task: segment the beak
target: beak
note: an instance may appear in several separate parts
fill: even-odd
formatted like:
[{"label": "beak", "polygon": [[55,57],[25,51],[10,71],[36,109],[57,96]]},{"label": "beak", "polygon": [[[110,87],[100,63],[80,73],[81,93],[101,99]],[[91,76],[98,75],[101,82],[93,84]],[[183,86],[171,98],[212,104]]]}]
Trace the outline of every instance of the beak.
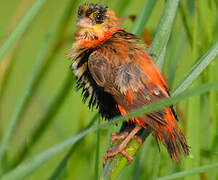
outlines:
[{"label": "beak", "polygon": [[82,28],[92,28],[93,25],[91,19],[90,19],[86,17],[80,17],[77,22],[77,27]]}]

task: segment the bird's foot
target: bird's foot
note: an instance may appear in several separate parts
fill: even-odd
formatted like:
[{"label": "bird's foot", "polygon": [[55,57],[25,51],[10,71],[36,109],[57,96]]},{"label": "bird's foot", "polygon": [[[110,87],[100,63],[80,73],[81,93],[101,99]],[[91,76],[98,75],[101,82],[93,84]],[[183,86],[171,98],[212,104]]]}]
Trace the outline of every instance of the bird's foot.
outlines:
[{"label": "bird's foot", "polygon": [[[126,157],[128,161],[128,165],[133,161],[133,157],[125,151],[125,149],[127,145],[130,141],[130,140],[134,138],[135,139],[139,142],[140,146],[138,147],[140,148],[142,144],[142,141],[140,137],[138,136],[136,136],[136,134],[141,128],[140,126],[136,126],[133,130],[129,132],[117,133],[112,133],[111,135],[111,139],[110,143],[111,147],[108,150],[104,157],[104,161],[103,165],[105,165],[108,159],[112,158],[118,154],[119,153],[120,153],[125,157]],[[118,140],[123,140],[120,145],[116,148],[115,149],[113,148],[112,147],[115,141],[117,141]]]}]

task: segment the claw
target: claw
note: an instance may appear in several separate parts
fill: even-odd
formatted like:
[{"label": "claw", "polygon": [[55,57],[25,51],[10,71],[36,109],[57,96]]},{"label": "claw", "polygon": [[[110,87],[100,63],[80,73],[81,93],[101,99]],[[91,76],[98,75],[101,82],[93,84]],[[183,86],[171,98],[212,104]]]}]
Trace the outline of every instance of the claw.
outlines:
[{"label": "claw", "polygon": [[124,150],[120,153],[122,153],[122,155],[126,157],[128,161],[127,167],[129,165],[130,165],[133,160],[133,157]]},{"label": "claw", "polygon": [[[129,142],[130,142],[130,140],[134,138],[135,139],[139,142],[140,146],[138,147],[140,148],[142,144],[142,141],[140,137],[138,136],[136,136],[136,134],[141,128],[140,126],[136,126],[131,132],[116,133],[112,133],[111,135],[111,139],[110,143],[111,147],[107,150],[107,152],[104,157],[103,167],[106,163],[109,158],[112,158],[119,153],[120,153],[125,157],[126,157],[128,161],[128,166],[133,161],[133,157],[124,150]],[[118,140],[123,140],[120,145],[116,148],[112,148],[113,143]]]},{"label": "claw", "polygon": [[128,134],[128,132],[124,132],[122,133],[111,133],[111,138],[110,145],[112,146],[113,145],[115,141],[120,140],[126,139],[125,138]]}]

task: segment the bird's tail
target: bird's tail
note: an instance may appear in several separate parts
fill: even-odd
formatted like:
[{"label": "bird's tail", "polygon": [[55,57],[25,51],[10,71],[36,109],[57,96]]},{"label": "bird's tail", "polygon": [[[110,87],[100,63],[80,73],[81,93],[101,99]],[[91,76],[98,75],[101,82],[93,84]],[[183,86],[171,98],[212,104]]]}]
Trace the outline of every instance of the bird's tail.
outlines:
[{"label": "bird's tail", "polygon": [[[189,147],[187,144],[186,138],[185,137],[179,128],[177,124],[173,114],[171,112],[166,114],[165,119],[167,122],[167,124],[165,125],[161,125],[155,130],[153,130],[153,133],[157,142],[160,141],[164,144],[171,158],[176,160],[178,163],[180,159],[181,150],[182,151],[184,155],[189,155]],[[171,119],[174,118],[173,120]]]}]

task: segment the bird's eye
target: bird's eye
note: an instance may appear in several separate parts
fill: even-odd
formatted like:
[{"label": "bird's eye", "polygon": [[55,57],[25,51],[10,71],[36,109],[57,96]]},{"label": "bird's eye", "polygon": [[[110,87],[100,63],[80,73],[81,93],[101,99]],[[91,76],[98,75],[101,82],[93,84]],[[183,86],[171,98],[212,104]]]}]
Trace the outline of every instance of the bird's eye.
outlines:
[{"label": "bird's eye", "polygon": [[99,24],[103,23],[104,16],[101,14],[96,14],[95,16],[95,20],[97,24]]}]

